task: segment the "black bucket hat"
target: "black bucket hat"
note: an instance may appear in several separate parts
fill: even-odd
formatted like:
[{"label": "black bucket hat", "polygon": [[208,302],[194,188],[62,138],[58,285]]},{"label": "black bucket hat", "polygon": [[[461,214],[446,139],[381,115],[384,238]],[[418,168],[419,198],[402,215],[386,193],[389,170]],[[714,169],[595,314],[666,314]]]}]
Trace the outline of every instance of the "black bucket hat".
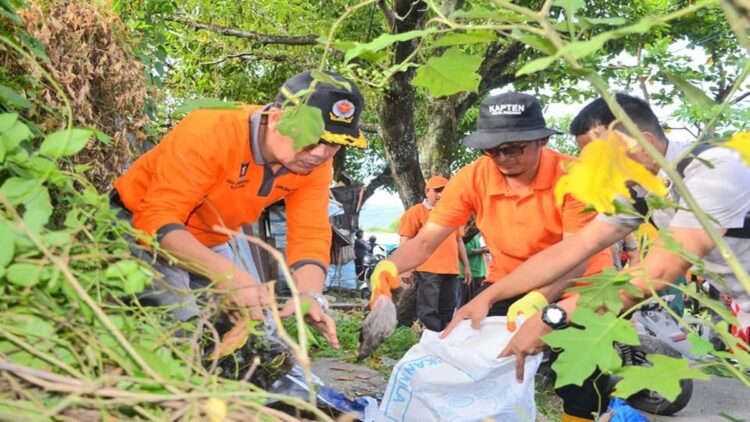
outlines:
[{"label": "black bucket hat", "polygon": [[[341,87],[319,81],[315,86],[314,92],[307,97],[306,104],[321,109],[325,126],[325,131],[321,136],[321,140],[333,143],[360,148],[367,148],[367,142],[359,126],[360,115],[365,106],[363,96],[357,87],[344,77],[334,72],[326,71],[325,73],[342,83],[351,87],[351,91]],[[298,101],[296,95],[304,90],[308,90],[314,81],[311,71],[306,71],[293,76],[284,83],[274,101],[276,105],[294,106]]]},{"label": "black bucket hat", "polygon": [[480,104],[480,112],[477,124],[477,131],[465,137],[463,141],[467,147],[478,149],[489,149],[508,142],[531,141],[542,139],[561,132],[547,128],[540,103],[535,96],[519,93],[505,93],[488,97]]}]

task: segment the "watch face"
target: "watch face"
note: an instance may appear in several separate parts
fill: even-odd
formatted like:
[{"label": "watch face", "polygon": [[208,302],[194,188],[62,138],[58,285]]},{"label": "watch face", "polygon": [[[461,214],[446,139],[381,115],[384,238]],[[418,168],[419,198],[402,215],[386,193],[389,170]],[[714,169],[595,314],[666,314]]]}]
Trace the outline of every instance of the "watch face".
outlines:
[{"label": "watch face", "polygon": [[565,317],[564,312],[561,308],[553,307],[555,308],[548,308],[545,312],[545,316],[548,321],[553,324],[557,324],[562,323]]}]

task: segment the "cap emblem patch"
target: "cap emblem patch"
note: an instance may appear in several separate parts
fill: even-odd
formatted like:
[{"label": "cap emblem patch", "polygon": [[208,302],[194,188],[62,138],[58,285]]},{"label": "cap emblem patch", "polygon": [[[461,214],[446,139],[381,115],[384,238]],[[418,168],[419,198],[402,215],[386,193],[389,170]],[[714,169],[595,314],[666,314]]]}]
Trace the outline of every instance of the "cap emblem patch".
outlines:
[{"label": "cap emblem patch", "polygon": [[329,114],[330,119],[333,121],[343,122],[348,123],[352,123],[353,119],[356,109],[355,105],[351,101],[343,99],[334,103],[331,110]]}]

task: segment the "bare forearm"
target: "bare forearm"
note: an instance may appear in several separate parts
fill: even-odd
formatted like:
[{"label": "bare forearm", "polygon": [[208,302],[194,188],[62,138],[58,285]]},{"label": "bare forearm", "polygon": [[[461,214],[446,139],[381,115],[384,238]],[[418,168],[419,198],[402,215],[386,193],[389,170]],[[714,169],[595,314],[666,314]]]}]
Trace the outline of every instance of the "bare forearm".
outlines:
[{"label": "bare forearm", "polygon": [[323,291],[326,275],[321,267],[314,265],[304,265],[293,272],[294,280],[299,292],[317,292],[319,293]]},{"label": "bare forearm", "polygon": [[185,230],[174,230],[165,235],[160,242],[160,246],[165,250],[181,260],[189,271],[203,275],[216,282],[221,287],[229,287],[238,277],[247,282],[259,282],[247,273],[239,268],[230,260],[218,254],[198,241],[195,237]]},{"label": "bare forearm", "polygon": [[586,269],[587,260],[577,266],[567,274],[551,284],[538,289],[538,291],[544,295],[546,299],[550,302],[556,301],[562,294],[566,288],[570,286],[572,280],[581,276],[582,276]]}]

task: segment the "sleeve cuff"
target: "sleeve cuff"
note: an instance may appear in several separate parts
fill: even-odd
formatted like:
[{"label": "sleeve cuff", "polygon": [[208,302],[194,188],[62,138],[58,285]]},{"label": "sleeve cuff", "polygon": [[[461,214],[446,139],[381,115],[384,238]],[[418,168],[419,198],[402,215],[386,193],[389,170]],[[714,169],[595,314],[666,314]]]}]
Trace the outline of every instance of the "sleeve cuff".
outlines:
[{"label": "sleeve cuff", "polygon": [[290,265],[290,269],[294,271],[306,265],[314,265],[320,267],[326,275],[328,272],[328,267],[322,262],[317,260],[309,259],[301,260],[294,263]]},{"label": "sleeve cuff", "polygon": [[161,241],[165,235],[166,236],[169,233],[176,230],[187,230],[186,226],[182,224],[175,223],[171,223],[163,226],[159,228],[156,232],[157,237],[157,241]]}]

